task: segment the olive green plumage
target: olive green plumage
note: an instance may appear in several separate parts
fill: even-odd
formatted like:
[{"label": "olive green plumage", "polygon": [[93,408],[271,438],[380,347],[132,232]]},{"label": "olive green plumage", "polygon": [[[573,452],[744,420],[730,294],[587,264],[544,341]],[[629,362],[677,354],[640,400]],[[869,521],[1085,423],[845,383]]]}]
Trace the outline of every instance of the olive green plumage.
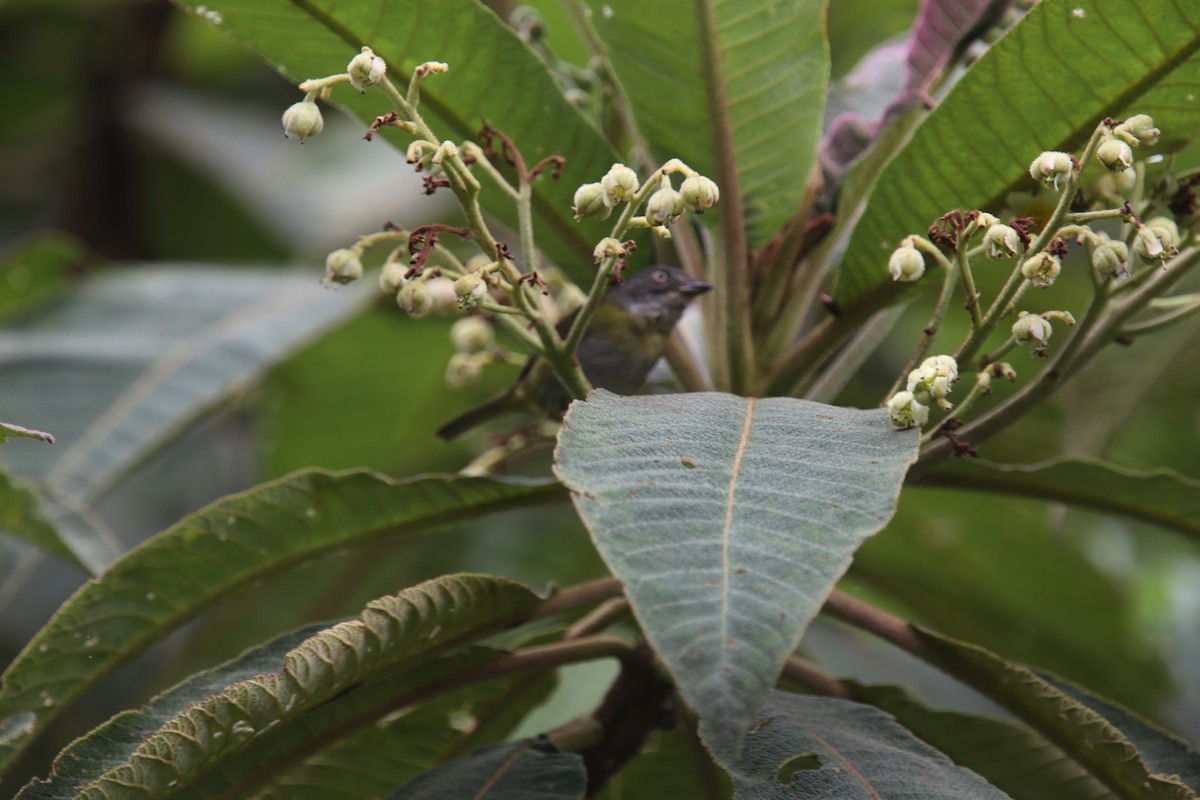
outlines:
[{"label": "olive green plumage", "polygon": [[[691,300],[712,288],[710,283],[689,278],[682,270],[671,267],[652,267],[629,278],[621,285],[610,289],[596,310],[577,351],[577,357],[585,375],[593,386],[624,395],[633,394],[643,385],[650,371],[662,356],[668,338]],[[436,432],[442,439],[453,439],[494,418],[510,412],[523,411],[539,413],[552,419],[561,419],[573,397],[542,358],[534,357],[527,362],[516,382],[500,396],[487,400],[445,423]],[[574,318],[573,314],[557,325],[560,335],[566,335]]]}]

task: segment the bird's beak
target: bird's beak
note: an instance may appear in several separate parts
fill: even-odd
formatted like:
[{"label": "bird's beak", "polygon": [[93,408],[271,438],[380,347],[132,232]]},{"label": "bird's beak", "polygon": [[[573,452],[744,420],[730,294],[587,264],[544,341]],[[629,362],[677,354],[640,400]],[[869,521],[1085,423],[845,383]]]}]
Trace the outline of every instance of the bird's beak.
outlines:
[{"label": "bird's beak", "polygon": [[689,280],[680,284],[678,288],[679,292],[686,297],[694,297],[709,291],[714,288],[712,284],[706,281],[700,280]]}]

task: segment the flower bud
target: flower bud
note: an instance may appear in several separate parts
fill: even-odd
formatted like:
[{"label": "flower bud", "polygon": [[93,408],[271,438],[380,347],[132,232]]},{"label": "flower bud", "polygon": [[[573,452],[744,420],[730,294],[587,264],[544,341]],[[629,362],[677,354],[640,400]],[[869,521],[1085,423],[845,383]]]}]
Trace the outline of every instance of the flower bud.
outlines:
[{"label": "flower bud", "polygon": [[636,172],[623,164],[615,163],[601,181],[601,185],[608,199],[607,205],[611,206],[618,202],[626,202],[632,199],[640,187],[640,183]]},{"label": "flower bud", "polygon": [[472,273],[463,276],[454,282],[454,289],[458,302],[459,307],[466,309],[474,308],[487,292],[487,284],[480,275]]},{"label": "flower bud", "polygon": [[322,132],[324,124],[320,110],[315,102],[303,101],[294,104],[286,109],[282,116],[285,137],[298,139],[302,143],[307,138],[318,135]]},{"label": "flower bud", "polygon": [[1138,148],[1143,147],[1151,147],[1157,143],[1161,135],[1161,131],[1155,127],[1152,117],[1144,114],[1138,114],[1129,118],[1115,128],[1112,132],[1132,147]]},{"label": "flower bud", "polygon": [[1035,351],[1043,350],[1051,337],[1053,332],[1050,323],[1042,317],[1025,311],[1021,311],[1017,320],[1012,327],[1012,335],[1018,344],[1028,345]]},{"label": "flower bud", "polygon": [[601,262],[604,258],[611,256],[619,257],[627,255],[627,249],[623,243],[618,240],[611,237],[606,237],[600,241],[594,249],[593,254],[594,261],[597,263]]},{"label": "flower bud", "polygon": [[1029,280],[1034,287],[1043,288],[1051,286],[1061,272],[1061,263],[1059,257],[1043,251],[1036,254],[1025,261],[1021,267],[1021,272],[1024,277]]},{"label": "flower bud", "polygon": [[611,207],[607,202],[607,196],[601,183],[589,183],[581,186],[575,191],[573,206],[575,220],[579,221],[584,218],[602,213],[601,219],[606,219],[611,211]]},{"label": "flower bud", "polygon": [[495,338],[492,326],[485,320],[476,316],[469,316],[456,321],[450,329],[450,338],[457,352],[467,354],[475,354],[490,350],[495,345]]},{"label": "flower bud", "polygon": [[408,265],[390,256],[383,266],[378,279],[381,292],[388,295],[395,295],[404,283],[404,275],[408,269]]},{"label": "flower bud", "polygon": [[412,318],[419,319],[429,315],[434,306],[433,297],[424,280],[414,280],[405,284],[400,288],[396,298],[398,305]]},{"label": "flower bud", "polygon": [[888,270],[894,282],[915,282],[925,273],[925,261],[921,252],[910,245],[903,244],[891,254],[888,263]]},{"label": "flower bud", "polygon": [[454,286],[454,280],[443,276],[432,278],[425,280],[432,302],[432,311],[437,314],[458,313],[458,301]]},{"label": "flower bud", "polygon": [[453,389],[461,389],[469,387],[477,382],[482,372],[482,360],[476,356],[463,353],[456,353],[448,360],[445,376],[446,385]]},{"label": "flower bud", "polygon": [[363,47],[361,52],[350,61],[346,71],[352,86],[361,93],[365,91],[365,87],[379,84],[386,72],[386,64],[383,59],[375,55],[370,47]]},{"label": "flower bud", "polygon": [[684,204],[696,213],[700,214],[717,203],[719,199],[719,188],[715,182],[708,178],[698,174],[694,174],[684,179],[680,189],[680,194]]},{"label": "flower bud", "polygon": [[887,409],[891,421],[897,428],[909,428],[915,425],[919,426],[924,424],[928,421],[929,409],[915,400],[912,392],[906,391],[899,391],[888,400]]},{"label": "flower bud", "polygon": [[331,252],[326,259],[326,272],[323,283],[327,285],[331,283],[345,284],[355,281],[363,275],[363,267],[358,255],[352,250],[343,248]]},{"label": "flower bud", "polygon": [[909,374],[906,388],[921,405],[927,406],[935,402],[944,410],[953,407],[945,400],[958,376],[958,366],[954,358],[947,355],[940,355],[926,358],[917,369],[912,370]]},{"label": "flower bud", "polygon": [[1010,258],[1019,253],[1022,247],[1022,243],[1018,232],[1010,226],[1005,224],[994,224],[987,229],[983,241],[988,258],[993,259]]},{"label": "flower bud", "polygon": [[1063,152],[1051,151],[1044,151],[1032,163],[1029,169],[1029,174],[1036,180],[1057,190],[1059,186],[1060,179],[1071,174],[1075,167],[1075,161],[1071,155]]},{"label": "flower bud", "polygon": [[1113,172],[1122,172],[1131,167],[1133,160],[1133,152],[1129,144],[1117,138],[1108,138],[1098,147],[1096,154],[1099,161],[1108,169]]},{"label": "flower bud", "polygon": [[989,229],[999,221],[994,215],[980,210],[976,218],[976,226],[978,230],[985,231]]},{"label": "flower bud", "polygon": [[1113,175],[1115,189],[1122,198],[1129,196],[1135,189],[1137,184],[1137,171],[1131,167]]},{"label": "flower bud", "polygon": [[681,215],[686,208],[680,193],[669,186],[664,186],[651,194],[646,207],[646,220],[652,226],[659,226],[668,224]]},{"label": "flower bud", "polygon": [[1129,256],[1128,246],[1122,241],[1105,240],[1096,246],[1091,255],[1091,262],[1098,275],[1107,276],[1121,275],[1128,272],[1127,264]]},{"label": "flower bud", "polygon": [[1151,228],[1163,243],[1165,247],[1174,248],[1178,246],[1181,241],[1177,225],[1174,220],[1168,217],[1160,216],[1151,219],[1145,223],[1145,226]]}]

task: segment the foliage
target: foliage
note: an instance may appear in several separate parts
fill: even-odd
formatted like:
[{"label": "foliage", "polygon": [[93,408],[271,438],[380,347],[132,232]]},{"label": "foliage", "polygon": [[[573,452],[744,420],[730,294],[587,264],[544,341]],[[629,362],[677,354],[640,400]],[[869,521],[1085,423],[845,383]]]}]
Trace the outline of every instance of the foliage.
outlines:
[{"label": "foliage", "polygon": [[[1200,754],[1168,728],[1200,729],[1171,707],[1198,685],[1177,666],[1186,645],[1154,632],[1131,593],[1155,582],[1148,569],[1112,572],[1111,544],[1195,566],[1200,486],[1189,462],[1138,449],[1121,427],[1171,380],[1184,392],[1190,372],[1153,363],[1113,370],[1115,345],[1151,354],[1164,329],[1181,355],[1195,336],[1197,231],[1200,24],[1177,3],[924,1],[905,41],[879,44],[847,78],[832,79],[839,54],[865,45],[833,41],[819,0],[632,3],[549,0],[504,14],[481,2],[179,1],[168,17],[200,38],[215,27],[265,61],[302,93],[283,114],[287,163],[334,158],[365,130],[367,167],[341,199],[301,187],[268,197],[252,178],[247,209],[212,208],[303,259],[330,245],[322,292],[314,272],[169,263],[101,270],[72,285],[103,239],[49,233],[23,242],[2,261],[2,415],[55,433],[1,423],[0,614],[32,626],[0,683],[0,784],[18,798],[227,797],[1012,797],[1196,798]],[[266,481],[222,481],[221,471],[183,462],[181,481],[206,493],[179,499],[168,465],[251,409],[265,422]],[[665,331],[612,326],[623,271],[657,262],[679,264],[683,297]],[[497,387],[521,363],[528,366],[500,404],[538,422],[434,449],[432,433],[464,395]],[[387,141],[420,173],[428,205],[386,209],[363,177],[396,163]],[[13,611],[34,595],[47,556],[90,575],[47,621]],[[331,244],[254,206],[290,203],[321,218],[350,205],[370,219]],[[653,373],[654,394],[624,398],[603,389],[621,369],[665,355],[672,370]],[[201,131],[220,115],[185,97],[173,117]],[[141,685],[97,712],[87,706],[133,674]],[[359,121],[347,140],[321,110],[335,103]],[[164,495],[172,524],[129,522]],[[1104,416],[1080,421],[1080,405],[1112,385]],[[575,398],[560,427],[550,386]],[[143,114],[142,131],[161,130],[162,114]]]}]

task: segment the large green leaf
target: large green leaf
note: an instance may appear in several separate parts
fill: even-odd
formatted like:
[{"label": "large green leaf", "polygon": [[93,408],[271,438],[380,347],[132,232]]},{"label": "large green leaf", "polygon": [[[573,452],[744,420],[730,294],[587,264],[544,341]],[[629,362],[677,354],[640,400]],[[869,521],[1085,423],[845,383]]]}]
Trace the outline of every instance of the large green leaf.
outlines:
[{"label": "large green leaf", "polygon": [[484,747],[466,757],[432,771],[414,780],[392,796],[392,800],[440,800],[444,798],[487,798],[491,800],[583,800],[587,786],[587,777],[581,756],[559,752],[548,741],[530,739]]},{"label": "large green leaf", "polygon": [[910,486],[903,492],[895,519],[884,534],[872,538],[857,552],[846,583],[863,586],[888,600],[895,612],[952,636],[979,644],[1007,658],[1043,667],[1150,713],[1171,697],[1173,681],[1158,652],[1148,644],[1134,600],[1119,579],[1102,571],[1068,539],[1047,534],[1048,511],[1044,503]]},{"label": "large green leaf", "polygon": [[907,145],[879,175],[870,203],[849,241],[836,293],[843,308],[870,291],[888,287],[887,252],[905,235],[924,232],[935,219],[953,209],[986,208],[1022,182],[1031,182],[1025,172],[1040,150],[1078,147],[1103,118],[1141,109],[1139,98],[1156,110],[1166,111],[1168,97],[1174,101],[1161,121],[1175,127],[1170,136],[1194,137],[1200,121],[1200,104],[1188,101],[1188,95],[1200,93],[1195,52],[1200,49],[1200,19],[1178,0],[1147,0],[1133,4],[1106,0],[1044,0],[980,59],[918,128]]},{"label": "large green leaf", "polygon": [[[304,763],[275,777],[268,788],[255,795],[256,800],[353,800],[366,796],[381,797],[420,774],[481,743],[503,739],[529,710],[546,698],[557,682],[553,673],[534,675],[518,674],[471,685],[424,702],[403,714],[391,714],[305,759]],[[461,667],[456,661],[466,661],[470,656],[435,661],[444,674]],[[300,745],[309,743],[297,736]]]},{"label": "large green leaf", "polygon": [[202,611],[228,599],[257,580],[313,560],[332,551],[366,544],[382,537],[416,535],[500,510],[562,499],[562,488],[552,483],[511,484],[490,479],[424,478],[401,484],[370,472],[332,473],[313,471],[291,476],[216,502],[126,554],[67,601],[6,670],[0,695],[0,768],[6,764],[75,699],[105,676]]},{"label": "large green leaf", "polygon": [[[424,81],[420,109],[440,137],[457,141],[476,137],[484,121],[512,137],[530,165],[558,151],[568,159],[561,180],[539,179],[534,186],[538,244],[575,277],[589,276],[594,243],[606,234],[604,223],[576,226],[570,212],[574,190],[582,183],[599,180],[612,163],[616,154],[595,128],[561,94],[544,62],[487,8],[474,0],[372,0],[347,4],[330,0],[178,0],[179,4],[198,12],[267,60],[293,82],[339,73],[362,45],[369,45],[389,64],[389,75],[404,90],[414,67],[429,60],[449,63],[449,72]],[[374,89],[362,96],[343,85],[332,98],[365,121],[391,110],[386,98]],[[485,190],[480,200],[491,213],[515,222],[511,199],[484,178]],[[396,220],[409,228],[434,220]]]},{"label": "large green leaf", "polygon": [[902,689],[892,686],[867,686],[852,684],[855,697],[884,710],[924,741],[947,755],[957,763],[979,774],[1015,800],[1099,800],[1114,796],[1085,770],[1044,737],[1030,729],[1006,720],[952,711],[933,710],[923,705]]},{"label": "large green leaf", "polygon": [[948,757],[922,742],[878,709],[841,699],[808,697],[773,691],[745,741],[744,750],[731,771],[737,800],[785,800],[789,798],[837,797],[841,800],[878,800],[882,798],[920,797],[924,800],[1004,800],[1008,796],[971,771],[955,765]]},{"label": "large green leaf", "polygon": [[23,314],[61,294],[67,289],[72,271],[78,268],[83,256],[83,250],[77,242],[61,234],[45,233],[22,242],[14,249],[0,256],[0,321]]},{"label": "large green leaf", "polygon": [[639,128],[660,160],[675,156],[722,184],[723,202],[734,202],[739,192],[749,246],[763,246],[796,213],[816,154],[829,71],[824,0],[659,0],[651,9],[636,0],[606,0],[592,17],[608,51],[616,74],[629,98]]},{"label": "large green leaf", "polygon": [[40,500],[34,491],[13,481],[4,471],[0,470],[0,532],[23,539],[56,556],[83,569],[94,572],[106,562],[88,562],[67,543],[43,513]]},{"label": "large green leaf", "polygon": [[1144,761],[1136,746],[1125,733],[1101,714],[1057,688],[1030,668],[1003,659],[977,646],[949,638],[915,626],[909,626],[925,647],[925,657],[937,666],[981,692],[1023,720],[1083,767],[1117,796],[1126,800],[1194,800],[1196,794],[1176,776],[1157,773],[1153,766]]},{"label": "large green leaf", "polygon": [[1023,465],[999,464],[973,459],[961,459],[921,479],[923,484],[989,492],[996,492],[1049,500],[1117,514],[1167,527],[1200,542],[1200,482],[1168,469],[1130,470],[1102,461],[1090,459],[1060,459],[1039,464]]},{"label": "large green leaf", "polygon": [[0,406],[17,418],[34,420],[59,436],[54,448],[10,445],[0,456],[21,475],[40,477],[66,497],[93,500],[199,416],[235,392],[245,389],[266,369],[312,337],[356,313],[371,295],[368,287],[335,293],[319,288],[316,275],[283,271],[164,265],[152,270],[121,270],[101,274],[54,307],[0,333]]},{"label": "large green leaf", "polygon": [[567,486],[604,559],[623,582],[637,618],[700,718],[706,742],[720,758],[732,758],[751,719],[807,626],[862,541],[880,529],[893,514],[903,476],[916,454],[916,434],[893,429],[882,410],[852,410],[787,398],[751,399],[712,393],[627,398],[599,391],[569,410],[556,453],[556,471]]},{"label": "large green leaf", "polygon": [[[140,741],[124,762],[95,777],[78,796],[92,800],[132,797],[162,797],[186,790],[198,797],[238,796],[299,753],[325,742],[339,729],[329,724],[335,716],[343,732],[365,725],[393,710],[410,705],[422,697],[422,689],[454,673],[446,664],[419,665],[431,655],[496,631],[538,605],[539,597],[521,585],[504,579],[478,575],[456,575],[436,579],[370,603],[361,617],[318,632],[285,653],[274,671],[239,680],[206,697],[198,697]],[[424,680],[397,673],[405,665],[414,665]],[[379,691],[391,692],[391,703],[380,702]],[[370,695],[372,705],[361,702]]]},{"label": "large green leaf", "polygon": [[1195,747],[1133,712],[1097,696],[1081,687],[1053,676],[1043,674],[1042,677],[1058,689],[1102,716],[1110,723],[1119,728],[1138,749],[1141,758],[1150,770],[1158,774],[1174,776],[1194,791],[1200,792],[1200,754]]}]

